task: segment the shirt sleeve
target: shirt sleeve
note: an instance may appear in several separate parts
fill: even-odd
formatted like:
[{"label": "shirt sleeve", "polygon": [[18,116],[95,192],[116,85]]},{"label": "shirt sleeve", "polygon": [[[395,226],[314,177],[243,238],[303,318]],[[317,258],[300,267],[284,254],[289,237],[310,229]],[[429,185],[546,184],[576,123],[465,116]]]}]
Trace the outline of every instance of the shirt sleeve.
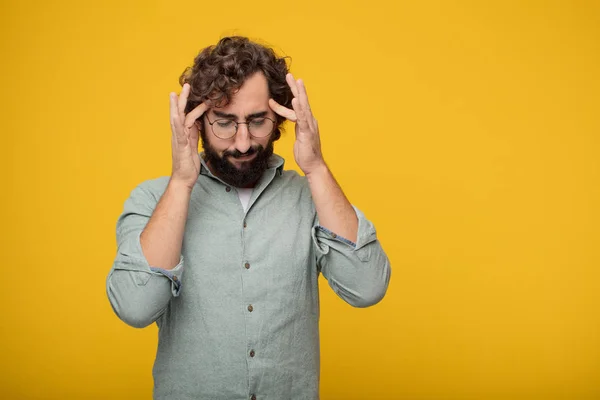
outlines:
[{"label": "shirt sleeve", "polygon": [[387,290],[391,273],[389,260],[382,248],[373,225],[360,210],[353,206],[358,220],[358,233],[356,243],[340,236],[319,225],[318,220],[312,230],[312,237],[317,259],[318,267],[335,293],[352,306],[359,307],[367,307],[375,304],[383,298]]},{"label": "shirt sleeve", "polygon": [[125,203],[123,212],[117,222],[117,238],[118,250],[111,270],[107,279],[107,294],[112,307],[118,317],[129,325],[141,328],[149,325],[157,320],[165,311],[171,298],[178,296],[182,288],[182,276],[184,268],[183,256],[176,267],[171,270],[166,270],[150,266],[143,253],[140,242],[140,235],[150,218],[158,200],[143,184],[132,191],[130,196]]}]

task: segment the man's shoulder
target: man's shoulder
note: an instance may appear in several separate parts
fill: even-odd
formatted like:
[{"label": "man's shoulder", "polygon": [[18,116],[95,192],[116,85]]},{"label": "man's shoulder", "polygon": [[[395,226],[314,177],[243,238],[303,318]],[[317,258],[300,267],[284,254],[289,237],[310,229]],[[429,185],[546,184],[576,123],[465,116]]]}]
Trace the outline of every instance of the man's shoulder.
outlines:
[{"label": "man's shoulder", "polygon": [[150,200],[158,201],[166,189],[170,179],[171,178],[166,176],[145,180],[140,183],[132,190],[131,195],[132,198],[146,198]]},{"label": "man's shoulder", "polygon": [[298,173],[297,171],[293,170],[286,170],[282,169],[281,172],[281,176],[284,181],[289,182],[293,184],[304,184],[306,181],[306,177]]},{"label": "man's shoulder", "polygon": [[306,177],[300,174],[295,170],[289,169],[285,169],[285,159],[281,156],[277,154],[273,154],[268,161],[269,169],[275,169],[277,170],[282,182],[287,185],[291,185],[300,187],[307,185]]},{"label": "man's shoulder", "polygon": [[293,188],[301,190],[308,187],[308,182],[305,176],[300,174],[294,170],[281,170],[281,180],[285,188],[289,189]]},{"label": "man's shoulder", "polygon": [[138,186],[150,191],[164,191],[166,188],[169,182],[170,178],[169,176],[163,176],[155,178],[146,180],[140,183]]}]

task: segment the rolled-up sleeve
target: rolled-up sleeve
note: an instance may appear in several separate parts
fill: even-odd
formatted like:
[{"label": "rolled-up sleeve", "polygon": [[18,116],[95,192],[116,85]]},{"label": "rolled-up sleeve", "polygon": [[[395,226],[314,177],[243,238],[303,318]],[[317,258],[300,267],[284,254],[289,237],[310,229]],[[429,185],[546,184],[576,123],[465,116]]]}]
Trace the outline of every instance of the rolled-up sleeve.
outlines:
[{"label": "rolled-up sleeve", "polygon": [[317,258],[317,264],[333,291],[345,301],[355,307],[367,307],[378,303],[384,296],[387,290],[391,273],[389,260],[382,248],[373,225],[364,215],[361,211],[354,207],[358,220],[358,232],[356,244],[318,225],[318,220],[312,230],[312,236]]},{"label": "rolled-up sleeve", "polygon": [[140,242],[140,236],[152,214],[158,200],[151,192],[144,188],[142,184],[132,191],[124,206],[124,210],[117,222],[117,240],[118,248],[116,257],[107,279],[107,293],[111,306],[120,319],[132,326],[141,328],[149,325],[157,320],[165,311],[171,298],[178,296],[182,286],[182,276],[184,268],[184,261],[182,256],[175,269],[167,270],[153,267],[149,265],[143,253]]}]

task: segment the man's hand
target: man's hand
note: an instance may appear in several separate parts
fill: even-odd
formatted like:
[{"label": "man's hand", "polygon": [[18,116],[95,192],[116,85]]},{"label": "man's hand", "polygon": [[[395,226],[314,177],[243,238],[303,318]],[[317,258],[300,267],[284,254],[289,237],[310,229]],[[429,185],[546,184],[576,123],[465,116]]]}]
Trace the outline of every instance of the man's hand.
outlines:
[{"label": "man's hand", "polygon": [[183,184],[191,190],[196,182],[200,171],[200,162],[198,152],[199,131],[195,122],[209,107],[203,102],[186,115],[184,112],[189,94],[190,90],[190,85],[186,83],[183,87],[182,91],[179,97],[174,93],[170,93],[170,121],[172,133],[172,170],[171,181]]},{"label": "man's hand", "polygon": [[317,121],[313,116],[308,101],[306,89],[301,79],[295,80],[291,73],[288,73],[286,77],[287,82],[294,96],[292,103],[293,110],[285,107],[279,104],[273,99],[269,99],[269,105],[275,113],[291,121],[296,123],[295,127],[296,139],[294,146],[294,154],[296,162],[306,176],[326,166],[321,151],[320,139]]}]

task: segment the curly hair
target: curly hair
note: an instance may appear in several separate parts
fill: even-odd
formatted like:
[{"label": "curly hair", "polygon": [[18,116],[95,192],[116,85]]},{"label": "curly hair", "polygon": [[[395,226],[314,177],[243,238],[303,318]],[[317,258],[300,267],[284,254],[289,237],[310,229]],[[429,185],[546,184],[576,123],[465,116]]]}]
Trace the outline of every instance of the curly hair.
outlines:
[{"label": "curly hair", "polygon": [[[286,81],[287,68],[286,57],[278,57],[273,49],[266,47],[241,36],[229,36],[221,39],[216,45],[205,48],[196,56],[193,66],[185,69],[178,81],[182,85],[189,82],[191,89],[185,111],[187,113],[192,110],[199,104],[208,100],[216,107],[226,106],[236,92],[250,76],[259,71],[263,73],[267,80],[270,96],[281,105],[290,108],[293,95]],[[281,132],[281,125],[286,119],[276,114],[277,128],[274,132],[273,140],[279,139]]]}]

